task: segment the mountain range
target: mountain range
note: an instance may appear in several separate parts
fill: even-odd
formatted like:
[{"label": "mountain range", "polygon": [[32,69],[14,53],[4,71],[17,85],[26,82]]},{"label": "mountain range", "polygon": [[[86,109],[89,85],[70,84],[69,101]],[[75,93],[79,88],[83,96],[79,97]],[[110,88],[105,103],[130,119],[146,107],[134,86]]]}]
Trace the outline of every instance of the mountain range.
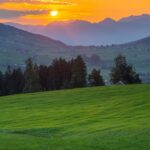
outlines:
[{"label": "mountain range", "polygon": [[74,21],[54,22],[44,26],[41,25],[37,26],[28,25],[24,25],[13,23],[8,23],[6,24],[11,25],[20,29],[34,33],[43,35],[54,39],[59,40],[69,45],[82,45],[86,46],[93,45],[99,45],[97,46],[103,45],[120,44],[129,42],[141,39],[150,35],[150,15],[144,14],[145,15],[135,16],[130,16],[116,21],[110,18],[107,18],[97,23],[91,23],[86,21],[82,21],[78,20]]},{"label": "mountain range", "polygon": [[78,55],[82,55],[82,56],[87,64],[89,70],[94,67],[101,68],[105,78],[108,79],[109,72],[113,64],[113,60],[118,54],[122,54],[126,56],[129,63],[133,64],[136,70],[145,78],[146,74],[150,72],[150,37],[145,38],[137,41],[124,44],[120,44],[108,46],[70,46],[63,43],[59,41],[40,35],[21,30],[14,27],[8,25],[0,24],[0,70],[4,70],[9,65],[13,67],[24,67],[24,62],[27,58],[32,57],[33,61],[39,64],[47,64],[47,65],[51,63],[53,59],[60,57],[67,59],[70,59]]}]

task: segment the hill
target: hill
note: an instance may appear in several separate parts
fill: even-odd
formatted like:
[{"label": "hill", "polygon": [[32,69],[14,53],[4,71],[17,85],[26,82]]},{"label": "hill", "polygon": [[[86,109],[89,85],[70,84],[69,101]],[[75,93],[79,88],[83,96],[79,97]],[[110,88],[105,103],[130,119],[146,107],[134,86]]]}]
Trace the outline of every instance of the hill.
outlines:
[{"label": "hill", "polygon": [[85,47],[79,46],[75,47],[66,45],[63,43],[59,41],[40,35],[21,30],[8,25],[0,24],[0,70],[3,69],[7,69],[5,68],[9,65],[13,67],[18,66],[23,66],[26,59],[30,57],[36,62],[39,64],[50,64],[51,61],[57,57],[71,58],[77,55],[86,53],[87,51],[89,55],[90,54],[93,53],[90,49],[89,47]]},{"label": "hill", "polygon": [[48,63],[48,58],[50,61],[52,56],[53,58],[53,54],[51,53],[60,53],[67,52],[68,48],[66,45],[61,42],[39,35],[30,33],[13,27],[1,24],[0,25],[0,65],[3,66],[19,64],[19,65],[23,65],[24,60],[30,57],[32,57],[37,60],[40,57],[41,63],[45,63],[44,62]]},{"label": "hill", "polygon": [[27,31],[40,34],[51,38],[59,40],[67,44],[72,45],[101,45],[120,44],[138,40],[145,37],[150,36],[150,28],[149,30],[150,22],[150,15],[142,14],[144,15],[136,16],[131,16],[124,18],[121,19],[117,21],[110,18],[107,18],[97,23],[91,23],[86,21],[82,21],[78,20],[74,21],[54,22],[44,26],[20,25],[22,24],[8,23],[8,24]]},{"label": "hill", "polygon": [[11,96],[1,97],[0,102],[0,149],[7,150],[13,149],[18,150],[36,150],[34,149],[55,150],[105,150],[148,150],[150,146],[150,122],[149,118],[150,112],[150,85],[135,85],[131,86],[122,86],[102,87],[79,89],[59,91],[40,93],[24,94]]},{"label": "hill", "polygon": [[[145,74],[150,73],[150,66],[149,68],[150,60],[149,56],[150,54],[150,37],[134,42],[119,45],[103,46],[69,46],[59,41],[54,40],[40,35],[34,34],[15,28],[11,26],[0,24],[0,70],[4,70],[9,65],[13,67],[19,66],[24,67],[24,62],[27,58],[31,57],[33,60],[39,64],[50,64],[52,60],[57,57],[61,57],[69,59],[78,55],[82,55],[87,63],[89,69],[94,67],[101,68],[106,79],[113,64],[113,59],[119,54],[125,54],[129,62],[133,64],[139,73],[145,78]],[[150,81],[149,77],[146,77],[145,81],[148,82]],[[96,59],[95,57],[96,54]]]}]

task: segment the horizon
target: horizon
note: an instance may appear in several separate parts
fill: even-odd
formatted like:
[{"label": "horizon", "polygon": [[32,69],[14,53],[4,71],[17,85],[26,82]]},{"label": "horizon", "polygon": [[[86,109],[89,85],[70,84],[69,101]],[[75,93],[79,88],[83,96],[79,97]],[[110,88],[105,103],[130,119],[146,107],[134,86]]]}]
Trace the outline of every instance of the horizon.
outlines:
[{"label": "horizon", "polygon": [[16,24],[34,26],[44,26],[54,23],[64,23],[77,22],[77,21],[81,22],[85,22],[93,24],[103,23],[102,22],[108,19],[115,21],[116,23],[122,20],[122,19],[126,19],[132,17],[137,17],[150,16],[150,14],[138,14],[140,15],[135,15],[125,16],[121,18],[120,18],[117,20],[113,18],[107,17],[103,19],[96,22],[91,22],[87,20],[82,20],[78,19],[74,20],[62,20],[58,21],[60,20],[49,22],[46,24],[36,24],[24,23],[12,22],[14,21],[10,22],[0,22],[1,23],[5,24],[9,23]]},{"label": "horizon", "polygon": [[96,23],[101,21],[105,19],[106,18],[111,18],[116,21],[122,18],[129,16],[138,16],[143,14],[147,14],[150,15],[150,1],[142,0],[134,1],[132,2],[128,0],[124,1],[114,0],[105,1],[105,2],[101,0],[97,2],[97,0],[93,0],[92,2],[85,2],[85,0],[70,0],[72,1],[66,0],[62,1],[58,0],[25,0],[0,0],[0,21],[1,23],[10,22],[22,24],[41,25],[45,25],[52,22],[59,21],[63,21],[78,20],[87,21],[92,23]]}]

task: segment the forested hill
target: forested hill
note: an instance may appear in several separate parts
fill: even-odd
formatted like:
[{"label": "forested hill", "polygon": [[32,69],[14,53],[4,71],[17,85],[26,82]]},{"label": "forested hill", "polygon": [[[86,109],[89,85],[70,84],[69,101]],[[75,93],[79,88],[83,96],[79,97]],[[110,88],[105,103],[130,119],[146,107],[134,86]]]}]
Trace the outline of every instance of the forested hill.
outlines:
[{"label": "forested hill", "polygon": [[54,40],[51,39],[40,35],[34,34],[9,26],[1,24],[0,25],[0,65],[7,65],[22,64],[26,58],[27,59],[28,57],[32,57],[35,59],[41,59],[44,61],[50,59],[49,57],[53,56],[52,55],[52,53],[65,52],[70,48],[61,42]]},{"label": "forested hill", "polygon": [[[43,63],[46,64],[50,64],[50,63],[54,58],[59,57],[63,57],[67,59],[71,58],[77,55],[84,55],[84,57],[89,67],[93,66],[100,67],[104,72],[108,72],[110,69],[112,65],[113,60],[116,55],[121,53],[125,55],[129,62],[133,64],[139,73],[145,73],[150,72],[150,66],[149,68],[150,60],[149,56],[150,54],[150,37],[134,42],[129,43],[120,45],[102,46],[69,46],[59,41],[54,40],[40,35],[34,34],[18,29],[14,28],[14,27],[1,24],[0,25],[0,70],[5,69],[8,65],[13,66],[20,66],[24,65],[25,58],[26,59],[30,57],[39,64]],[[97,57],[98,55],[98,61],[94,61],[94,63],[91,57],[95,53]]]}]

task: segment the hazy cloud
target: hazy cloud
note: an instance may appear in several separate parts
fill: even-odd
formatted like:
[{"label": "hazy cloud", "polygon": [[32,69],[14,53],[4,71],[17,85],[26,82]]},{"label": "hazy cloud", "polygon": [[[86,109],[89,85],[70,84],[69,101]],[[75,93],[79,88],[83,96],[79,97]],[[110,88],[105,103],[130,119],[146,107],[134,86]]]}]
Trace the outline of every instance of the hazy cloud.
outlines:
[{"label": "hazy cloud", "polygon": [[3,6],[0,10],[0,19],[12,19],[24,16],[30,15],[34,15],[49,14],[49,13],[51,10],[46,7],[42,7],[41,10],[35,9],[31,10],[30,5],[31,4],[36,5],[34,6],[39,5],[47,5],[45,6],[54,5],[63,6],[67,5],[65,6],[75,5],[74,3],[66,2],[66,0],[62,1],[64,0],[0,0],[0,5],[7,3],[11,3],[14,4],[12,3],[16,4],[14,3],[23,4],[29,4],[29,7],[28,5],[29,10],[24,10],[24,8],[21,9],[23,10],[14,10],[14,8],[11,9],[10,7],[8,8],[4,8]]},{"label": "hazy cloud", "polygon": [[46,14],[49,12],[44,10],[40,10],[38,11],[39,10],[27,11],[22,11],[8,10],[4,10],[0,9],[0,18],[3,19],[7,19],[19,17],[29,15],[33,15]]},{"label": "hazy cloud", "polygon": [[52,0],[0,0],[0,3],[7,3],[5,2],[14,3],[23,3],[38,4],[44,4],[59,5],[75,5],[75,3],[65,2],[66,1]]}]

